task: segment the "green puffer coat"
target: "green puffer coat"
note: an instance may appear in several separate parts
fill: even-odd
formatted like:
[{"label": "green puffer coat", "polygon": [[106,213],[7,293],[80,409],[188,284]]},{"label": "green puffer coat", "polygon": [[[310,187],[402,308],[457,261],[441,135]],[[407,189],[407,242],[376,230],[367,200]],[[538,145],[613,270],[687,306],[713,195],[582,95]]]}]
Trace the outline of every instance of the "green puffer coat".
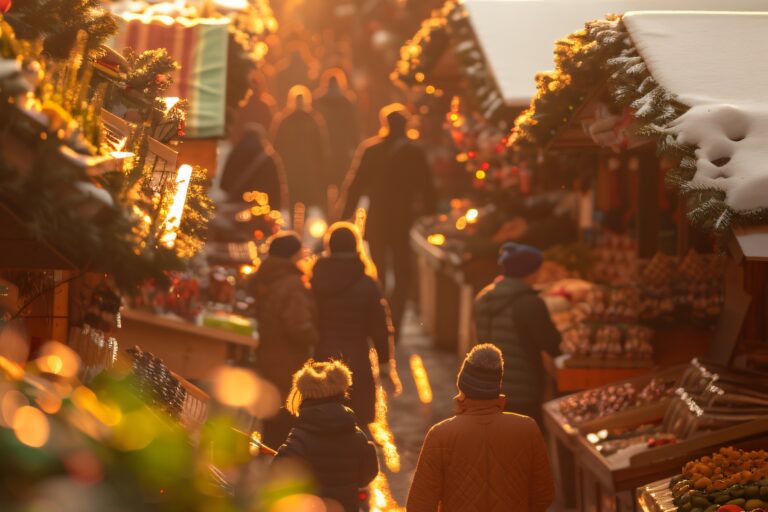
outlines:
[{"label": "green puffer coat", "polygon": [[493,343],[502,350],[504,358],[503,392],[507,395],[508,410],[515,410],[515,405],[539,405],[543,397],[544,370],[540,355],[542,350],[553,356],[558,354],[561,337],[551,320],[548,310],[543,301],[532,288],[521,280],[505,277],[484,288],[475,299],[474,314],[478,343]]}]

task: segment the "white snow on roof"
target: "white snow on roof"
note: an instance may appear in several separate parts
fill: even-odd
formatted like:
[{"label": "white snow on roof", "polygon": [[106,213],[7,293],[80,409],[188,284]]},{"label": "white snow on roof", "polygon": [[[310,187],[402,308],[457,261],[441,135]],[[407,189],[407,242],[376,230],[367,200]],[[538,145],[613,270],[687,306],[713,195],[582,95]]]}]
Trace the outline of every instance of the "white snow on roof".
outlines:
[{"label": "white snow on roof", "polygon": [[696,172],[692,181],[695,186],[724,191],[726,204],[739,213],[768,208],[768,69],[762,57],[768,50],[768,13],[643,12],[626,14],[624,21],[631,38],[655,80],[677,99],[691,108],[671,124],[670,131],[677,134],[677,141],[696,146]]},{"label": "white snow on roof", "polygon": [[763,59],[768,52],[768,13],[633,12],[625,15],[624,22],[635,46],[643,58],[657,82],[684,103],[691,106],[704,103],[736,102],[741,103],[768,103],[768,67]]},{"label": "white snow on roof", "polygon": [[[506,103],[510,105],[526,106],[535,93],[535,73],[553,68],[553,49],[555,41],[583,28],[586,21],[602,18],[608,14],[623,14],[630,11],[669,11],[673,10],[718,11],[768,11],[768,0],[465,0],[464,4],[468,12],[474,31]],[[746,45],[743,54],[762,55]],[[723,43],[715,37],[711,44]],[[680,70],[687,70],[689,63]]]}]

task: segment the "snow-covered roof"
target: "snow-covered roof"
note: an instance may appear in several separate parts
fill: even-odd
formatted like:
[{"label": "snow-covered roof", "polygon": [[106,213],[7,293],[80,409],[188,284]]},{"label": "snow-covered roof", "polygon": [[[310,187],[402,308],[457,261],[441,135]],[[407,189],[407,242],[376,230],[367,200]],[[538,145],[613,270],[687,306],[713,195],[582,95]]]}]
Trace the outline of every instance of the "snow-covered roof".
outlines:
[{"label": "snow-covered roof", "polygon": [[656,81],[683,103],[692,106],[704,103],[742,103],[768,104],[768,66],[764,66],[759,56],[768,53],[768,12],[756,13],[656,12],[631,12],[626,14],[623,20],[635,46]]},{"label": "snow-covered roof", "polygon": [[[474,31],[507,105],[527,105],[536,91],[534,78],[537,72],[553,68],[552,46],[555,40],[581,29],[588,20],[603,18],[607,14],[621,14],[632,11],[768,11],[768,0],[463,0]],[[735,31],[728,40],[722,37],[705,38],[706,31],[701,36],[689,42],[702,48],[716,48],[725,54],[724,48],[740,49],[744,58],[761,55],[760,50],[766,48],[764,40],[761,46],[751,46],[752,40]],[[707,79],[721,75],[736,64],[731,63],[723,68],[712,68],[697,70],[698,75],[710,74]],[[647,18],[647,22],[639,20],[647,34],[653,34],[653,18]],[[658,48],[670,42],[650,37],[648,44]],[[690,71],[690,62],[684,66],[675,69],[682,75]],[[743,80],[742,89],[750,89],[749,80]],[[752,94],[763,92],[764,88],[755,86]],[[695,31],[705,27],[691,26]]]},{"label": "snow-covered roof", "polygon": [[768,50],[768,12],[757,13],[715,12],[638,12],[625,15],[623,21],[635,47],[645,63],[651,76],[672,98],[692,108],[670,124],[667,130],[676,134],[678,143],[695,146],[696,171],[692,181],[694,187],[723,191],[725,204],[732,210],[743,214],[768,209],[768,69],[758,58]]}]

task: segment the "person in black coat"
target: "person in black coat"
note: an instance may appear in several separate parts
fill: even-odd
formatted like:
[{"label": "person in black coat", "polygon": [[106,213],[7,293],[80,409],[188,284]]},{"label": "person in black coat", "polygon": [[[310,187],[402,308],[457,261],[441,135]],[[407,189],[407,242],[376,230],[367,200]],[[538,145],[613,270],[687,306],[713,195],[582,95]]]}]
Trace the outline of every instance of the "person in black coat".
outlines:
[{"label": "person in black coat", "polygon": [[330,157],[328,177],[330,181],[326,185],[333,185],[340,188],[351,163],[353,155],[360,140],[360,130],[354,95],[348,88],[346,75],[339,67],[325,71],[321,79],[321,86],[315,94],[314,106],[323,118],[328,128],[330,147]]},{"label": "person in black coat", "polygon": [[[358,490],[369,484],[378,474],[379,468],[375,447],[356,424],[353,412],[344,405],[347,392],[352,384],[352,376],[350,371],[341,361],[317,362],[309,360],[293,377],[293,387],[287,403],[288,410],[298,418],[286,441],[277,451],[273,465],[278,465],[289,460],[305,465],[314,479],[316,496],[341,504],[345,512],[357,512],[359,508]],[[338,510],[338,505],[328,506],[329,510]]]},{"label": "person in black coat", "polygon": [[275,210],[279,210],[285,207],[287,202],[287,193],[286,180],[280,159],[274,152],[265,135],[263,127],[258,124],[248,124],[241,139],[229,155],[223,170],[219,186],[227,195],[228,202],[244,202],[243,193],[257,191],[267,194],[270,207]]},{"label": "person in black coat", "polygon": [[340,222],[330,228],[325,238],[325,248],[328,255],[319,259],[314,268],[311,283],[318,310],[320,338],[315,354],[317,359],[339,359],[349,366],[356,378],[351,390],[351,406],[355,413],[358,423],[365,427],[374,421],[376,396],[374,377],[369,356],[370,340],[376,350],[382,374],[388,374],[389,361],[393,356],[392,341],[392,329],[387,305],[375,278],[375,268],[366,260],[358,230],[352,223]]},{"label": "person in black coat", "polygon": [[370,199],[365,235],[370,245],[372,260],[380,270],[382,276],[386,276],[388,256],[391,256],[395,280],[394,290],[390,299],[393,321],[398,333],[410,287],[411,265],[409,236],[412,225],[418,216],[433,213],[436,208],[437,195],[424,149],[406,137],[406,108],[398,103],[385,107],[380,113],[383,131],[386,135],[364,141],[360,146],[351,169],[346,177],[340,201],[342,218],[349,219],[354,214],[361,197],[366,196]]}]

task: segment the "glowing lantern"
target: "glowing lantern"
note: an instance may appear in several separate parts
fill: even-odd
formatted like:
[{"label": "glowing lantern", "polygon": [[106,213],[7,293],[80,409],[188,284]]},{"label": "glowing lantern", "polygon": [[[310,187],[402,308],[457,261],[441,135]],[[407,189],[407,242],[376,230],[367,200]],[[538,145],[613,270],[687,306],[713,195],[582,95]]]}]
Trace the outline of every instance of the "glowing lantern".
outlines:
[{"label": "glowing lantern", "polygon": [[191,179],[192,169],[190,165],[185,164],[179,167],[176,183],[176,192],[171,206],[165,221],[163,229],[164,233],[161,238],[161,243],[167,247],[172,248],[177,237],[177,230],[180,225],[186,201],[189,184]]}]

